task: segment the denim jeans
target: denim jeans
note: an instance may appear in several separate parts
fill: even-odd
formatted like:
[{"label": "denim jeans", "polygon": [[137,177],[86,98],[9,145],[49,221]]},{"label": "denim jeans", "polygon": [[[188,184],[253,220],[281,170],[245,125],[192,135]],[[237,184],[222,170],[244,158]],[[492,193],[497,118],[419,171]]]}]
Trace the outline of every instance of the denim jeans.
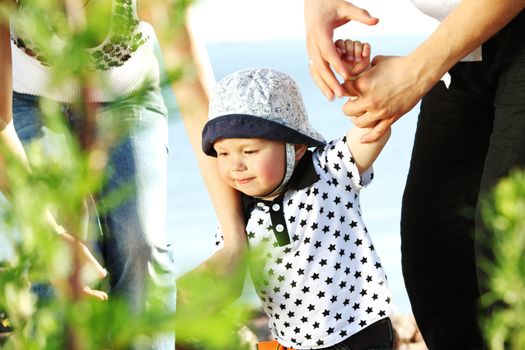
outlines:
[{"label": "denim jeans", "polygon": [[[99,134],[108,134],[106,129],[111,122],[117,121],[119,129],[127,130],[110,149],[108,164],[106,170],[106,181],[100,192],[92,195],[101,201],[109,194],[124,187],[131,189],[117,205],[104,212],[99,212],[98,216],[102,229],[101,252],[109,274],[110,292],[112,296],[121,296],[127,300],[132,310],[140,314],[148,294],[148,289],[160,288],[168,290],[168,296],[164,298],[166,311],[174,311],[176,302],[175,283],[175,273],[173,263],[172,248],[168,241],[165,229],[165,220],[167,200],[167,114],[162,97],[157,88],[149,88],[140,98],[132,97],[113,103],[106,103],[100,106],[96,118]],[[38,97],[14,93],[13,100],[14,125],[19,136],[25,146],[35,142],[45,142],[43,121],[40,114]],[[153,349],[174,349],[174,335],[163,335],[155,339]],[[68,104],[62,104],[60,108],[74,130],[82,127],[82,121],[73,114]]]}]

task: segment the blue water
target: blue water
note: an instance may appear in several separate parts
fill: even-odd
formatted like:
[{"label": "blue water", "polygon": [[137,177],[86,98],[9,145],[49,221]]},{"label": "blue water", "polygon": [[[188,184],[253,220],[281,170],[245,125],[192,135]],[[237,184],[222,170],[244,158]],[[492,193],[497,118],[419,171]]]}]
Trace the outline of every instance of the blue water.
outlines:
[{"label": "blue water", "polygon": [[[388,275],[394,298],[400,312],[411,312],[402,277],[399,230],[401,199],[409,162],[419,105],[394,125],[392,136],[375,164],[375,177],[371,185],[361,192],[361,203],[364,219]],[[169,186],[169,196],[167,228],[175,243],[175,259],[180,274],[189,270],[208,257],[213,249],[213,238],[216,227],[216,220],[180,119],[174,118],[170,125]],[[310,79],[304,41],[288,41],[245,43],[216,43],[207,45],[216,79],[220,79],[226,75],[238,69],[260,66],[272,67],[289,74],[297,81],[301,89],[312,125],[328,139],[332,139],[342,136],[351,126],[351,122],[341,113],[342,100],[331,102],[326,100]],[[373,54],[401,55],[407,53],[421,41],[422,37],[385,37],[381,38],[368,38],[373,48]]]}]

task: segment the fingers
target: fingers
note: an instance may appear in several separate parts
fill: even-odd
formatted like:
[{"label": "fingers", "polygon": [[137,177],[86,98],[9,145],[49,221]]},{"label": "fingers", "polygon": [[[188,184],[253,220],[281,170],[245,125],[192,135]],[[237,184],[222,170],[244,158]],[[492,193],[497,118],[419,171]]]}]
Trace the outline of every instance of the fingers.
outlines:
[{"label": "fingers", "polygon": [[95,271],[97,277],[101,279],[107,276],[107,271],[96,259],[92,254],[88,248],[74,237],[67,233],[63,233],[59,236],[66,241],[72,248],[76,250],[79,255],[79,258],[83,266],[87,266]]},{"label": "fingers", "polygon": [[384,135],[395,121],[396,120],[395,116],[390,118],[381,120],[375,125],[371,131],[365,134],[360,138],[360,142],[363,143],[369,143],[377,141],[382,135]]},{"label": "fingers", "polygon": [[319,41],[319,56],[320,60],[316,62],[316,60],[312,57],[313,64],[326,85],[328,85],[333,93],[339,97],[343,96],[344,91],[331,68],[331,67],[345,79],[349,76],[349,71],[339,55],[335,46],[329,36],[330,40]]},{"label": "fingers", "polygon": [[108,300],[108,294],[102,291],[96,290],[94,290],[87,286],[83,286],[82,290],[81,291],[83,297],[93,298],[98,300],[102,300],[103,301]]},{"label": "fingers", "polygon": [[374,25],[378,23],[379,19],[370,15],[370,13],[364,9],[358,7],[348,2],[342,2],[342,7],[340,10],[340,15],[348,20],[354,20],[364,24],[370,25]]}]

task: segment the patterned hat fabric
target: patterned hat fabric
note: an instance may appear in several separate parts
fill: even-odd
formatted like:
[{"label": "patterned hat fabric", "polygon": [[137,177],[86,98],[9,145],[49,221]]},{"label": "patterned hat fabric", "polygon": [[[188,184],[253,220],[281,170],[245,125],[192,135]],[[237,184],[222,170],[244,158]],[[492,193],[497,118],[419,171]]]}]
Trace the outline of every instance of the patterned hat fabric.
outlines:
[{"label": "patterned hat fabric", "polygon": [[202,140],[202,148],[207,155],[216,156],[213,145],[219,138],[261,138],[299,144],[304,144],[310,147],[325,145],[325,140],[309,123],[301,94],[295,81],[288,75],[269,68],[254,68],[235,72],[225,77],[216,84],[210,100],[209,113],[209,120],[203,129]]}]

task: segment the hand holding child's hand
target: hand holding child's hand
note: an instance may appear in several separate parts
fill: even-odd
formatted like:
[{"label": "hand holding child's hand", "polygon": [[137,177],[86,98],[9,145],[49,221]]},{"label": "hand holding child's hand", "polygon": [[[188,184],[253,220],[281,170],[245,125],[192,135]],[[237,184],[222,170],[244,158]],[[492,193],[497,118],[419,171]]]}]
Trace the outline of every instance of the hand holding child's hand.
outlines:
[{"label": "hand holding child's hand", "polygon": [[352,77],[358,76],[364,72],[369,68],[370,62],[371,46],[367,43],[362,43],[359,41],[355,41],[348,39],[344,40],[340,39],[335,42],[336,49],[342,60],[342,61],[346,66]]}]

